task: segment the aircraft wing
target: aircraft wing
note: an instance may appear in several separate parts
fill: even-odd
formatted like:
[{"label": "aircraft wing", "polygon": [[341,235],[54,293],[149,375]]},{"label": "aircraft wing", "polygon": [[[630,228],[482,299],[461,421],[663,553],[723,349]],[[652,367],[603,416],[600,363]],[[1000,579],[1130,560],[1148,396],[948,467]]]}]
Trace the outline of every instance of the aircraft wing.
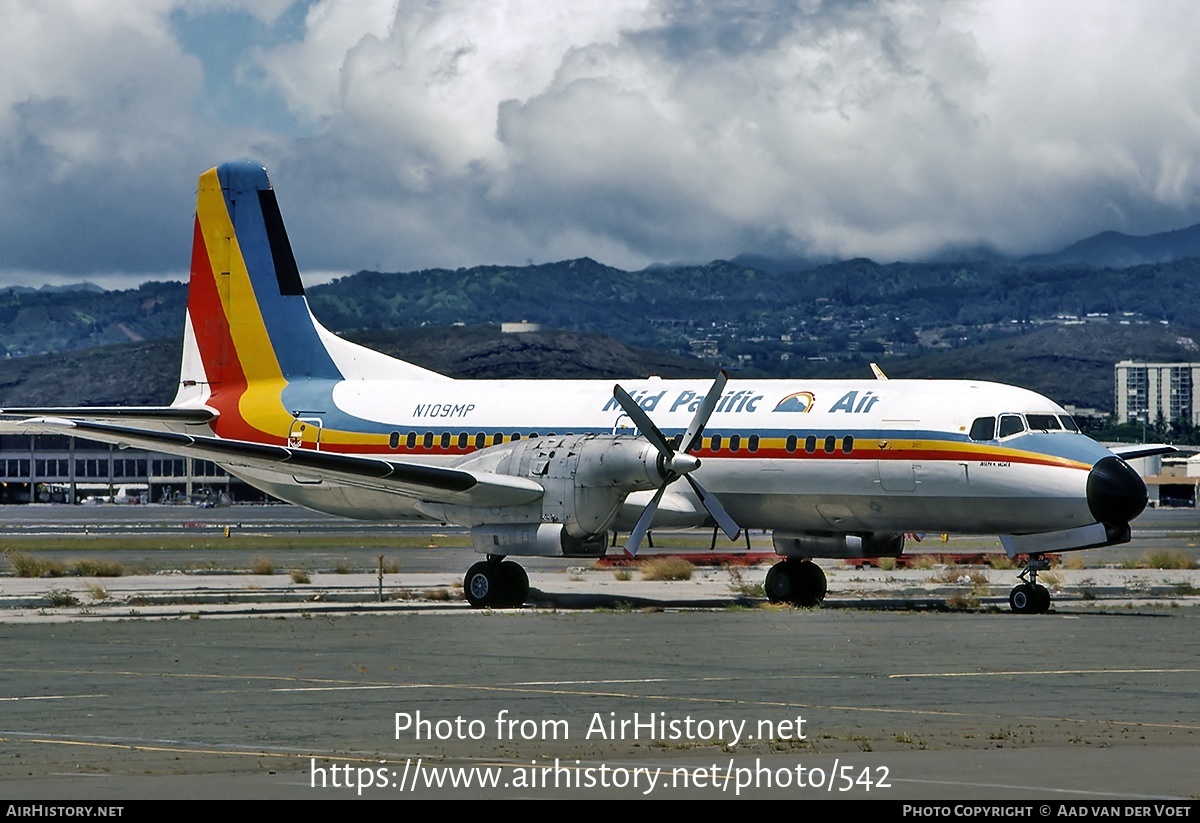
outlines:
[{"label": "aircraft wing", "polygon": [[1175,447],[1163,444],[1141,444],[1125,446],[1110,446],[1108,450],[1125,461],[1146,457],[1174,453],[1178,450]]},{"label": "aircraft wing", "polygon": [[24,420],[19,426],[22,430],[37,434],[74,435],[97,441],[205,459],[224,465],[319,478],[355,486],[388,492],[417,500],[450,504],[497,507],[520,505],[536,501],[544,492],[542,486],[532,480],[487,472],[389,460],[379,457],[344,454],[165,431],[147,430],[87,420],[42,417]]}]

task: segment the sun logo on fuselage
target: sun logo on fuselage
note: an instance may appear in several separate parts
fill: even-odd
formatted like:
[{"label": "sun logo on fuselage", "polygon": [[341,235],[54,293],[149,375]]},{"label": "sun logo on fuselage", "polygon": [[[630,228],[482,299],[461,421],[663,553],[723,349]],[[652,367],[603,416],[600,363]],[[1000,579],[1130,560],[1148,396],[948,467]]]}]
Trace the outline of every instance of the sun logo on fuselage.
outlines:
[{"label": "sun logo on fuselage", "polygon": [[805,413],[810,411],[813,406],[814,400],[814,395],[810,392],[805,391],[791,394],[781,400],[772,411],[775,412],[792,412]]}]

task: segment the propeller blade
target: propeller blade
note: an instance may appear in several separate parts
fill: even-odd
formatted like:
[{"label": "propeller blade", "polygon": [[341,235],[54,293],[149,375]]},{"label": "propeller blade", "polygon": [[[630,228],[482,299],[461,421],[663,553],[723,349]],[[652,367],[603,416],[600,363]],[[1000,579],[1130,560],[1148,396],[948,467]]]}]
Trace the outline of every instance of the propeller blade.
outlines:
[{"label": "propeller blade", "polygon": [[680,452],[690,452],[702,434],[703,430],[720,399],[724,391],[728,378],[727,373],[723,370],[718,374],[708,392],[698,408],[681,441]]},{"label": "propeller blade", "polygon": [[614,386],[613,396],[624,411],[659,453],[659,466],[665,477],[650,502],[641,513],[625,545],[626,556],[634,557],[654,518],[661,500],[668,486],[681,476],[686,478],[705,509],[731,541],[740,537],[741,529],[727,513],[716,498],[691,477],[691,473],[700,466],[700,460],[687,453],[698,444],[709,418],[715,410],[724,392],[728,379],[727,373],[723,369],[716,377],[699,406],[687,430],[680,440],[681,447],[677,451],[666,439],[643,408],[618,384]]},{"label": "propeller blade", "polygon": [[[740,527],[724,509],[719,502],[716,497],[703,488],[690,474],[684,476],[696,494],[702,504],[725,534],[732,541],[737,540],[741,532]],[[652,501],[656,507],[658,501]]]},{"label": "propeller blade", "polygon": [[662,497],[668,485],[672,482],[673,478],[664,482],[658,489],[649,503],[642,512],[624,547],[625,554],[630,557],[635,557],[641,543],[653,520]]},{"label": "propeller blade", "polygon": [[619,384],[614,386],[614,397],[641,432],[655,447],[659,454],[669,459],[673,455],[675,450],[670,447],[662,433],[652,421],[646,413]]}]

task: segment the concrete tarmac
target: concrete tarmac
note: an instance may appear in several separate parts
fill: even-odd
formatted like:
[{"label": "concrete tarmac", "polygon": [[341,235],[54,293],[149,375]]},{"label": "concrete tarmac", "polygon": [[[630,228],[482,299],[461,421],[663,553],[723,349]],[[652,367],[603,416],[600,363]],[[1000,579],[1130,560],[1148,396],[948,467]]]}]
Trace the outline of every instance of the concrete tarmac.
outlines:
[{"label": "concrete tarmac", "polygon": [[[1200,789],[1200,655],[1195,572],[1108,568],[1064,570],[1053,612],[1037,616],[1010,615],[1004,600],[1016,571],[985,571],[985,582],[936,569],[884,573],[829,565],[830,597],[822,610],[769,609],[743,591],[766,571],[701,570],[691,581],[653,583],[561,562],[531,571],[532,606],[513,612],[474,611],[453,597],[470,554],[446,550],[448,570],[388,575],[388,602],[377,603],[372,575],[314,574],[310,584],[297,584],[286,575],[155,575],[143,578],[0,580],[0,794],[9,800],[457,798],[461,797],[854,798],[936,801],[1032,800],[1057,804],[1093,800],[1124,804],[1196,797]],[[1152,538],[1186,551],[1189,529],[1168,523]],[[79,603],[56,607],[40,600],[50,585],[75,593]]]},{"label": "concrete tarmac", "polygon": [[6,657],[0,669],[0,792],[8,799],[258,798],[693,797],[887,798],[913,800],[1105,800],[1125,802],[1196,796],[1200,743],[1198,615],[1194,608],[1141,608],[1111,612],[1020,617],[1001,614],[828,610],[421,612],[366,615],[111,621],[0,625]]}]

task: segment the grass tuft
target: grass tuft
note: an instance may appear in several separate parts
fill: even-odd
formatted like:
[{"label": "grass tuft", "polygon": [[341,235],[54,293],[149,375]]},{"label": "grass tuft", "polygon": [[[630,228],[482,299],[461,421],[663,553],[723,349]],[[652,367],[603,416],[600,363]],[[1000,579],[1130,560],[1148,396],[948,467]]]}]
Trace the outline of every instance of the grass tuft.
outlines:
[{"label": "grass tuft", "polygon": [[304,570],[297,569],[290,572],[290,576],[293,582],[298,585],[311,584],[311,576]]},{"label": "grass tuft", "polygon": [[274,562],[269,558],[264,555],[258,555],[251,561],[250,568],[251,573],[257,575],[270,575],[274,574],[276,568]]},{"label": "grass tuft", "polygon": [[690,562],[681,558],[673,557],[660,557],[649,559],[639,566],[644,580],[651,581],[682,581],[691,579],[695,568]]},{"label": "grass tuft", "polygon": [[52,589],[47,593],[46,597],[52,607],[66,607],[78,605],[79,600],[71,591],[63,589]]},{"label": "grass tuft", "polygon": [[14,576],[25,578],[64,577],[67,573],[65,565],[59,561],[38,557],[18,551],[6,550],[5,555],[13,569]]},{"label": "grass tuft", "polygon": [[120,562],[90,559],[72,560],[68,567],[71,574],[86,577],[121,577],[126,573]]},{"label": "grass tuft", "polygon": [[756,598],[766,598],[764,583],[751,583],[744,578],[744,565],[738,564],[731,564],[725,567],[730,577],[729,586],[732,593],[742,596]]},{"label": "grass tuft", "polygon": [[93,601],[100,602],[109,599],[110,594],[107,588],[97,583],[89,583],[86,587],[89,596]]},{"label": "grass tuft", "polygon": [[1181,570],[1190,569],[1194,566],[1191,559],[1185,552],[1160,550],[1147,553],[1146,562],[1149,568],[1160,569],[1174,569]]},{"label": "grass tuft", "polygon": [[946,602],[947,608],[957,611],[973,611],[979,609],[980,605],[980,601],[977,595],[973,592],[969,592],[964,594],[954,594],[947,598]]}]

